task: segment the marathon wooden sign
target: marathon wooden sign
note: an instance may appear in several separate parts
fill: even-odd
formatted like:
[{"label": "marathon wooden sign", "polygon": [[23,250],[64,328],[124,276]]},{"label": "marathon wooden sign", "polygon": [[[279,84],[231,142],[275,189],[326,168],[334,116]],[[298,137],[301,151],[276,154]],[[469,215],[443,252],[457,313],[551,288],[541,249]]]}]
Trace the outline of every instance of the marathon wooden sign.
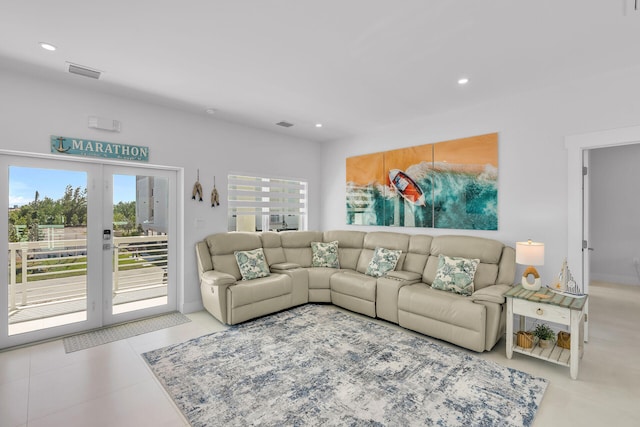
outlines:
[{"label": "marathon wooden sign", "polygon": [[58,136],[52,135],[50,139],[51,151],[52,153],[69,155],[98,157],[123,160],[148,161],[149,151],[148,147],[107,142]]}]

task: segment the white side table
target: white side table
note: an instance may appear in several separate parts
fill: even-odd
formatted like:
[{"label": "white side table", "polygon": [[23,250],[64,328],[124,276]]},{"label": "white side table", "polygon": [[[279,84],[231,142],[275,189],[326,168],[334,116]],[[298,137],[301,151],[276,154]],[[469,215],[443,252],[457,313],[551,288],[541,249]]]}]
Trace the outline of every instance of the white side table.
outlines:
[{"label": "white side table", "polygon": [[[521,285],[517,285],[504,294],[507,300],[506,338],[506,354],[508,359],[512,358],[514,352],[523,354],[556,363],[570,368],[570,375],[573,380],[577,379],[580,359],[583,352],[585,307],[588,296],[578,298],[555,293],[544,287],[537,291],[531,291],[524,289]],[[520,330],[524,330],[526,316],[543,321],[552,322],[569,326],[571,335],[570,344],[570,350],[559,347],[556,343],[548,348],[542,348],[536,343],[530,348],[519,347],[514,339],[514,314],[518,314],[520,318]]]}]

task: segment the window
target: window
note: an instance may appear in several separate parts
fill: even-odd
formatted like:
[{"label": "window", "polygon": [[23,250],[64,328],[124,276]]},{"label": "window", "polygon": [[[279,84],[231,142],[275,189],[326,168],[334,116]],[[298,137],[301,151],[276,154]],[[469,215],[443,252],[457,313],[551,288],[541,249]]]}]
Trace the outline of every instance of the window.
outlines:
[{"label": "window", "polygon": [[308,185],[306,181],[238,175],[228,175],[228,231],[260,231],[307,230],[307,189]]}]

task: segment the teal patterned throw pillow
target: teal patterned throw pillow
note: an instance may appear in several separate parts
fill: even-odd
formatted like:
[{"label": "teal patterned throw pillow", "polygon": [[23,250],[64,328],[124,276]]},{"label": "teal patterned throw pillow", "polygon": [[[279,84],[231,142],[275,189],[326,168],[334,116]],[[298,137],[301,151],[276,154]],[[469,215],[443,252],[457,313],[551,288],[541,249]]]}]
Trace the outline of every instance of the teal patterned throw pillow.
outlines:
[{"label": "teal patterned throw pillow", "polygon": [[312,267],[322,267],[339,268],[338,247],[338,240],[326,243],[320,242],[311,242],[312,252]]},{"label": "teal patterned throw pillow", "polygon": [[365,274],[374,277],[381,277],[389,271],[394,270],[401,254],[402,250],[393,250],[377,247],[374,252],[373,257],[369,264]]},{"label": "teal patterned throw pillow", "polygon": [[234,254],[243,280],[249,280],[257,278],[266,277],[270,275],[270,272],[264,254],[262,247],[257,249],[248,251],[235,251]]},{"label": "teal patterned throw pillow", "polygon": [[450,257],[439,254],[438,269],[435,278],[431,286],[434,289],[444,290],[467,296],[470,296],[474,291],[474,285],[473,280],[479,263],[479,259],[469,259],[458,257]]}]

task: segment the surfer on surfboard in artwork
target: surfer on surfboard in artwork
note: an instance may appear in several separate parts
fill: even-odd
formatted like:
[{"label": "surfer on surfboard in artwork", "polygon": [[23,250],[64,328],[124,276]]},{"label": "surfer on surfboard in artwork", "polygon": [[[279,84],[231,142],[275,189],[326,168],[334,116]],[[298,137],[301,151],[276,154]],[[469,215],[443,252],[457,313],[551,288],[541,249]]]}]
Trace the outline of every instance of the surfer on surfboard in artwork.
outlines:
[{"label": "surfer on surfboard in artwork", "polygon": [[389,171],[389,179],[391,184],[404,199],[412,205],[417,206],[426,206],[425,197],[423,191],[415,181],[403,171],[398,169],[393,169]]}]

